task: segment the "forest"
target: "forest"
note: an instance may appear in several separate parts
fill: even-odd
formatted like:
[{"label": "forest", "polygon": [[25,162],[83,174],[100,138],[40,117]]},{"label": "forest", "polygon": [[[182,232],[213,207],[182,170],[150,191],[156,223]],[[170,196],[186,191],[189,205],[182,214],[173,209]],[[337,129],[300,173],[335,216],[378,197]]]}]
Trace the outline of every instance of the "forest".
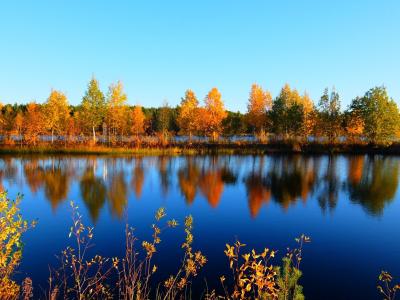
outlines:
[{"label": "forest", "polygon": [[340,96],[336,90],[326,88],[318,101],[313,101],[306,92],[302,94],[285,83],[277,97],[273,97],[269,91],[257,84],[253,84],[250,90],[245,113],[225,110],[223,97],[216,87],[211,89],[201,102],[193,90],[187,89],[178,106],[172,107],[165,103],[159,108],[128,105],[128,98],[121,81],[109,86],[107,94],[100,90],[98,80],[93,77],[89,82],[79,105],[71,105],[65,94],[58,90],[52,90],[44,103],[31,102],[27,104],[6,104],[1,106],[0,125],[1,141],[3,145],[33,147],[44,144],[49,146],[90,145],[100,144],[111,147],[119,147],[164,146],[169,144],[214,143],[219,143],[224,141],[261,144],[275,141],[328,144],[359,144],[388,145],[397,141],[400,135],[400,116],[397,104],[389,95],[384,86],[373,87],[364,94],[353,99],[348,107],[342,108]]}]

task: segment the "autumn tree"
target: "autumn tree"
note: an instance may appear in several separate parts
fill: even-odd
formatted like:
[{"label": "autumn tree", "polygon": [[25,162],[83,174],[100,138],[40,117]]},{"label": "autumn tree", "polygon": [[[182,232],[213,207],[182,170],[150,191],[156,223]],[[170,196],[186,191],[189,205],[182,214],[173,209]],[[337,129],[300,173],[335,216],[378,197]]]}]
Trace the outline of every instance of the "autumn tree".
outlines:
[{"label": "autumn tree", "polygon": [[360,114],[354,111],[346,111],[344,115],[344,120],[346,136],[349,141],[355,143],[353,142],[360,141],[360,140],[364,131],[364,122]]},{"label": "autumn tree", "polygon": [[167,137],[170,125],[171,119],[171,109],[167,101],[164,101],[162,106],[159,110],[159,113],[157,119],[158,126],[158,130],[163,136],[165,138]]},{"label": "autumn tree", "polygon": [[110,135],[115,137],[118,134],[122,135],[126,129],[127,125],[127,115],[128,111],[126,101],[127,103],[127,96],[123,90],[122,82],[119,81],[115,84],[110,85],[107,97],[107,119],[109,134]]},{"label": "autumn tree", "polygon": [[136,105],[133,109],[132,112],[131,117],[132,115],[131,122],[131,129],[132,133],[136,135],[136,137],[137,137],[144,132],[145,118],[142,108],[140,105]]},{"label": "autumn tree", "polygon": [[100,89],[98,81],[93,77],[90,81],[84,96],[82,99],[82,108],[81,117],[84,121],[86,126],[91,129],[93,136],[93,143],[97,142],[96,141],[96,130],[102,123],[105,116],[106,108],[106,104],[104,95]]},{"label": "autumn tree", "polygon": [[264,136],[264,132],[267,124],[267,111],[271,109],[272,103],[272,98],[271,94],[267,91],[263,91],[262,87],[256,84],[253,84],[250,92],[249,99],[247,116],[248,122],[255,130],[261,137]]},{"label": "autumn tree", "polygon": [[1,107],[1,130],[2,134],[6,136],[6,142],[9,143],[9,142],[13,143],[11,136],[12,135],[14,130],[15,130],[15,125],[14,123],[16,115],[16,111],[12,105],[11,104],[7,104]]},{"label": "autumn tree", "polygon": [[23,138],[22,133],[23,123],[24,117],[22,112],[20,110],[16,115],[14,121],[14,128],[17,135],[20,140],[21,145],[22,144]]},{"label": "autumn tree", "polygon": [[54,133],[61,135],[63,134],[66,128],[67,121],[69,117],[69,109],[67,97],[61,92],[56,90],[52,90],[47,100],[44,105],[44,116],[46,121],[45,128],[51,132],[51,141],[53,144],[54,138]]},{"label": "autumn tree", "polygon": [[303,106],[303,137],[306,139],[315,132],[315,128],[317,121],[317,115],[313,101],[312,101],[307,92],[305,92],[301,98],[301,102]]},{"label": "autumn tree", "polygon": [[190,89],[185,92],[185,97],[181,101],[180,109],[177,121],[179,127],[181,132],[189,136],[189,142],[191,141],[192,135],[198,128],[197,120],[198,110],[198,106],[199,104],[196,96],[194,92]]},{"label": "autumn tree", "polygon": [[207,95],[205,99],[205,106],[204,115],[202,115],[205,131],[212,136],[213,141],[215,141],[217,136],[221,132],[222,128],[221,123],[225,119],[227,114],[224,107],[224,104],[221,98],[221,95],[217,88],[212,88],[210,92]]},{"label": "autumn tree", "polygon": [[364,124],[364,133],[369,140],[374,143],[387,143],[391,141],[399,128],[400,117],[398,108],[396,102],[388,96],[387,91],[385,87],[375,87],[366,92],[363,97],[358,97],[353,100],[350,106],[350,112],[360,117]]},{"label": "autumn tree", "polygon": [[323,136],[327,137],[329,142],[333,143],[341,133],[341,129],[342,117],[340,110],[341,106],[340,103],[340,99],[339,95],[333,87],[330,95],[327,87],[320,99],[319,104],[319,109],[320,129]]},{"label": "autumn tree", "polygon": [[23,130],[24,137],[27,143],[35,145],[38,143],[40,136],[43,132],[43,114],[40,106],[34,102],[32,102],[27,105],[25,117],[24,119]]}]

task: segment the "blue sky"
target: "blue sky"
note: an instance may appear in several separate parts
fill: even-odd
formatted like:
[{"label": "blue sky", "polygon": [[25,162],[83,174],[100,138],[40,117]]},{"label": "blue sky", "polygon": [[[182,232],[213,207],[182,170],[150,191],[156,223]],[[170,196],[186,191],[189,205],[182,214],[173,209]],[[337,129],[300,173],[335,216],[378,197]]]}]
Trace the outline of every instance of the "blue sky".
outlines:
[{"label": "blue sky", "polygon": [[219,88],[228,109],[245,111],[251,83],[256,82],[276,95],[285,82],[301,91],[306,90],[316,102],[325,88],[334,85],[341,95],[344,107],[356,96],[362,94],[371,87],[384,84],[393,98],[399,103],[400,97],[400,1],[341,0],[331,1],[232,1],[88,1],[8,1],[0,2],[0,102],[24,103],[33,100],[43,103],[52,88],[63,90],[73,104],[78,104],[93,73],[99,79],[102,89],[106,91],[109,84],[118,80],[123,81],[130,104],[140,104],[146,106],[159,106],[165,99],[172,105],[178,104],[186,89],[193,89],[201,101],[209,89],[215,86]]}]

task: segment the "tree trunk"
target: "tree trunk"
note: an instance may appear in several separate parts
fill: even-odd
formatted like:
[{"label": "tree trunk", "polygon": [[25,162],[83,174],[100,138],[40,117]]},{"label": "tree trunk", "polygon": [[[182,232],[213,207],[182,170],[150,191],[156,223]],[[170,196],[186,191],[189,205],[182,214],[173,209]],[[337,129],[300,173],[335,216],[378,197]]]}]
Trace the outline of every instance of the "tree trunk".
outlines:
[{"label": "tree trunk", "polygon": [[51,133],[51,142],[53,145],[54,137],[54,131],[52,128]]},{"label": "tree trunk", "polygon": [[93,131],[93,142],[95,145],[96,141],[95,128],[94,126],[92,127]]}]

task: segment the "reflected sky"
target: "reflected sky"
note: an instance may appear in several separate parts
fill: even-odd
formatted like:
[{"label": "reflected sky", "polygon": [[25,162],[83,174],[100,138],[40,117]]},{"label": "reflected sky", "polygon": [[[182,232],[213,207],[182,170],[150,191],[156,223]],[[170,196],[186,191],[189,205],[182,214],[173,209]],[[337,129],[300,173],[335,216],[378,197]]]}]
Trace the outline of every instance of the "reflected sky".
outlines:
[{"label": "reflected sky", "polygon": [[[196,246],[204,251],[210,262],[201,275],[212,285],[218,278],[210,278],[227,270],[223,254],[224,244],[237,238],[254,248],[266,246],[284,250],[298,234],[305,233],[312,236],[313,242],[305,254],[303,283],[307,299],[327,298],[324,289],[332,290],[330,298],[351,298],[354,289],[354,296],[375,299],[376,276],[382,267],[400,275],[400,245],[398,241],[399,215],[398,187],[400,158],[387,156],[327,156],[276,155],[272,156],[171,156],[134,157],[56,156],[1,156],[0,161],[0,188],[8,191],[11,198],[23,192],[22,212],[25,218],[38,220],[38,226],[26,236],[21,278],[28,273],[40,285],[45,286],[48,273],[48,265],[54,263],[54,256],[66,246],[70,218],[69,199],[77,203],[86,222],[95,226],[96,246],[103,255],[118,255],[123,249],[123,226],[127,222],[136,227],[139,236],[147,237],[155,210],[163,205],[170,216],[182,220],[185,215],[192,214],[195,219]],[[173,270],[175,265],[167,258],[180,250],[173,247],[184,237],[181,233],[167,235],[169,241],[162,249],[168,254],[158,258],[166,271]],[[323,280],[320,271],[329,272]]]}]

